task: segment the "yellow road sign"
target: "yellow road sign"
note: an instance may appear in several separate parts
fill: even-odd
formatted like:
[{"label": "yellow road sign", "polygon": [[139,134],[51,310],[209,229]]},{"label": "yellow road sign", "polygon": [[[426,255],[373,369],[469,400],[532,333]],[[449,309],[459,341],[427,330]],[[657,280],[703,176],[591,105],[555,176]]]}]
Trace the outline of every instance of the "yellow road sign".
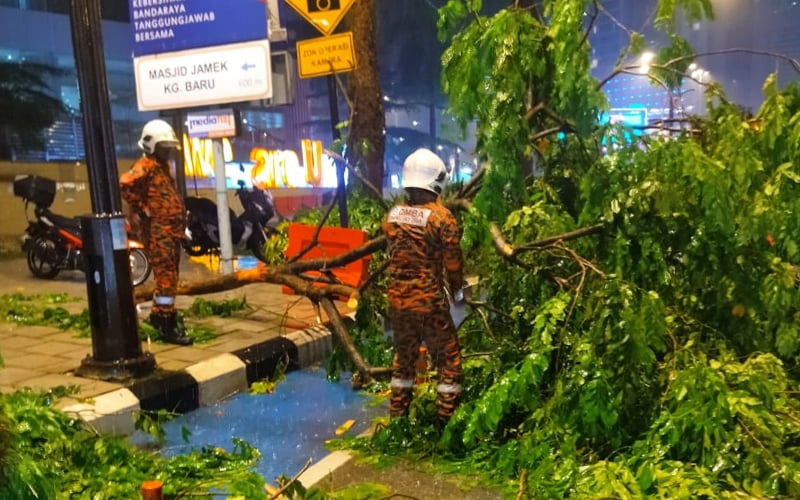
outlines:
[{"label": "yellow road sign", "polygon": [[320,31],[323,35],[330,35],[355,1],[356,0],[286,0],[287,3]]},{"label": "yellow road sign", "polygon": [[300,41],[296,42],[299,78],[309,78],[353,70],[356,66],[356,59],[352,31],[339,34]]}]

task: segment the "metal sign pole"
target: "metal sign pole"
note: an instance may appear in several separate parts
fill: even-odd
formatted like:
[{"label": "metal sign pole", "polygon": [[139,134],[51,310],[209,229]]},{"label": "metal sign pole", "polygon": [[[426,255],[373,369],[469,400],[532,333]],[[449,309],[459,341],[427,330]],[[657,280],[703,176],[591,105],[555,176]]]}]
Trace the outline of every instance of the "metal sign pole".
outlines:
[{"label": "metal sign pole", "polygon": [[[337,195],[340,220],[340,226],[346,229],[349,225],[349,219],[347,209],[346,189],[345,178],[345,166],[343,161],[336,161],[337,185]],[[338,98],[335,77],[333,74],[328,76],[328,87],[332,132],[334,141],[340,140],[341,136],[338,127],[339,121]]]},{"label": "metal sign pole", "polygon": [[233,273],[233,254],[232,235],[227,194],[225,164],[222,141],[219,139],[213,139],[212,145],[215,170],[215,185],[218,223],[218,233],[220,248],[220,269],[223,274],[228,274]]}]

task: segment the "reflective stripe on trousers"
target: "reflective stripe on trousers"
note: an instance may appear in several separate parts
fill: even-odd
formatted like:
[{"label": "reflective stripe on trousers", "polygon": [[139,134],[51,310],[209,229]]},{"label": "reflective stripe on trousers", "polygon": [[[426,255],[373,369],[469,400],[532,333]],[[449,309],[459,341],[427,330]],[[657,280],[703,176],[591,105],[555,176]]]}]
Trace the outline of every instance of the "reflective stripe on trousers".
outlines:
[{"label": "reflective stripe on trousers", "polygon": [[157,296],[157,295],[153,297],[153,301],[155,304],[162,305],[174,305],[175,300],[174,297]]}]

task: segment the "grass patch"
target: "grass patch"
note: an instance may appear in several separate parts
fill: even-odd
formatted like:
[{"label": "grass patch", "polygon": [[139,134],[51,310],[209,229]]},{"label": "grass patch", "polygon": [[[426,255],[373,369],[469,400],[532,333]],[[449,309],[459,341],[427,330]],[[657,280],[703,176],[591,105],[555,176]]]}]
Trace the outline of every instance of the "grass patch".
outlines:
[{"label": "grass patch", "polygon": [[[0,296],[0,317],[8,322],[26,326],[52,326],[64,330],[76,331],[78,337],[91,337],[91,324],[88,309],[84,309],[79,313],[70,313],[62,304],[78,302],[80,298],[70,296],[66,293],[42,294],[31,294],[13,293]],[[218,337],[216,330],[212,327],[190,320],[198,318],[207,318],[213,316],[228,317],[247,307],[246,298],[216,301],[199,298],[183,313],[179,314],[179,322],[186,330],[188,335],[198,344],[207,343]],[[142,341],[163,342],[159,333],[148,321],[139,322],[139,334]]]},{"label": "grass patch", "polygon": [[27,295],[20,293],[4,294],[0,298],[0,316],[7,321],[26,326],[52,326],[64,330],[76,330],[80,336],[90,336],[90,322],[88,309],[76,314],[71,313],[60,304],[80,301],[80,298],[72,297],[65,293]]}]

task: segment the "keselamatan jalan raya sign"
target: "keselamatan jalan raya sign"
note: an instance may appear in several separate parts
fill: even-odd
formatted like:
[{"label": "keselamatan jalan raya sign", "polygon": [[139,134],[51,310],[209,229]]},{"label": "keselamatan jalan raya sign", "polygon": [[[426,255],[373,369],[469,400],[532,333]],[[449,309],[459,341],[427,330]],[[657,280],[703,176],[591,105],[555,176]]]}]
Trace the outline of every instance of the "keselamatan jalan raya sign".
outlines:
[{"label": "keselamatan jalan raya sign", "polygon": [[146,55],[170,52],[256,40],[267,39],[267,9],[265,0],[128,0],[133,41],[133,53],[135,57]]},{"label": "keselamatan jalan raya sign", "polygon": [[228,45],[137,57],[134,62],[138,106],[141,111],[181,108],[264,99],[272,96],[269,41],[261,40]]}]

